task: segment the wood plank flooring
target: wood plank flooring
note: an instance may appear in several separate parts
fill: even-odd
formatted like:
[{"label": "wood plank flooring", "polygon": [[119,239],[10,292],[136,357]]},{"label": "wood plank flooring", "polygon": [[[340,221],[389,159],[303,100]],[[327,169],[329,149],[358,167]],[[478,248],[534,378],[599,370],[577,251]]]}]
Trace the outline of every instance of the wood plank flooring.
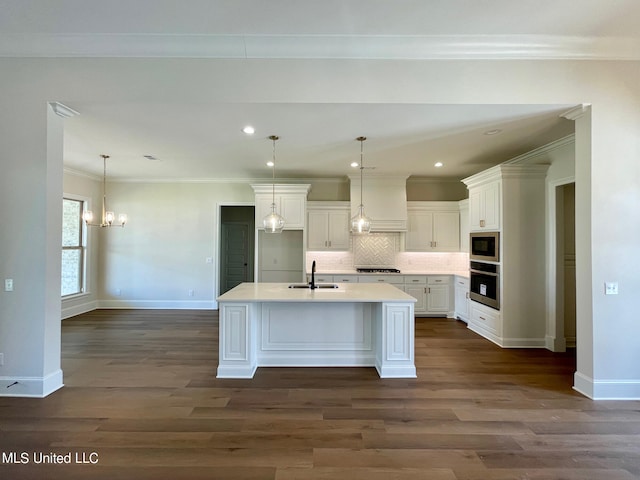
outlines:
[{"label": "wood plank flooring", "polygon": [[[0,398],[0,479],[125,479],[370,480],[627,480],[640,478],[640,401],[592,401],[571,390],[575,353],[556,354],[543,350],[504,350],[468,330],[463,322],[447,319],[416,319],[416,351],[417,379],[379,379],[373,368],[260,368],[252,380],[216,380],[218,325],[217,311],[98,310],[62,322],[64,388],[44,399]],[[34,454],[72,454],[72,464],[35,464]],[[30,461],[26,464],[10,463],[9,452],[26,453]],[[76,463],[75,454],[83,458],[97,463]]]}]

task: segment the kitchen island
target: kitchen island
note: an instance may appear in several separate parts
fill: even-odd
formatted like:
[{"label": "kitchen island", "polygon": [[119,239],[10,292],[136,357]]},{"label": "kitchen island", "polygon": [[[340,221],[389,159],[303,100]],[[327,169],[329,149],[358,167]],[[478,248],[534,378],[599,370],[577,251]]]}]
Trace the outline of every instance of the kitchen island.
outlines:
[{"label": "kitchen island", "polygon": [[219,297],[219,362],[217,372],[217,378],[252,378],[259,366],[284,367],[329,367],[344,366],[375,367],[381,378],[416,378],[414,359],[414,298],[390,284],[336,284],[337,288],[291,288],[285,283],[242,283]]}]

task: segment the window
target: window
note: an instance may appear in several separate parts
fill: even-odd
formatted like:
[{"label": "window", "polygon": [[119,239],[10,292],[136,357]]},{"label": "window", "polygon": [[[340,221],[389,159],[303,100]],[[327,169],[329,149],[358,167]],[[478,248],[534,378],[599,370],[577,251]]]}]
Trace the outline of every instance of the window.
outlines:
[{"label": "window", "polygon": [[61,293],[62,297],[82,293],[85,291],[85,273],[86,269],[85,262],[86,256],[85,227],[82,217],[82,212],[84,211],[85,201],[71,198],[63,198],[62,239],[62,262]]}]

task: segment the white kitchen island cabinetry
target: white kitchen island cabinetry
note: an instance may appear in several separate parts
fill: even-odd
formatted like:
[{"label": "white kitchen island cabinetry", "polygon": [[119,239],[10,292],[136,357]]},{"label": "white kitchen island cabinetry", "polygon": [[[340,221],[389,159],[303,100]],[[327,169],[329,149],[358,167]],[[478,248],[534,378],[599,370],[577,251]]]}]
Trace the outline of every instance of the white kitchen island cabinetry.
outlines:
[{"label": "white kitchen island cabinetry", "polygon": [[242,283],[219,297],[220,315],[218,378],[252,378],[257,368],[263,366],[296,367],[375,366],[381,378],[416,378],[416,371],[414,361],[414,298],[395,287],[386,283],[366,284],[339,284],[337,289],[290,289],[286,283]]},{"label": "white kitchen island cabinetry", "polygon": [[460,216],[458,202],[408,202],[408,220],[407,231],[405,235],[405,251],[456,252],[460,250]]},{"label": "white kitchen island cabinetry", "polygon": [[349,229],[350,211],[348,202],[307,202],[307,246],[308,250],[315,251],[329,250],[338,251],[348,251],[350,247],[350,233]]}]

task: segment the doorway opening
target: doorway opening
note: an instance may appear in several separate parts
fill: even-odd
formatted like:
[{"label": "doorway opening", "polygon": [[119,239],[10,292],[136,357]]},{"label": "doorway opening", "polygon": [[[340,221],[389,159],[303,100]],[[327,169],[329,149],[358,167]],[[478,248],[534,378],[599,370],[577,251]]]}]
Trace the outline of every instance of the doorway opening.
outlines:
[{"label": "doorway opening", "polygon": [[575,238],[575,183],[568,183],[556,187],[556,250],[557,254],[556,261],[556,286],[557,290],[556,303],[556,313],[557,331],[564,340],[566,348],[576,348],[576,261]]},{"label": "doorway opening", "polygon": [[219,274],[219,294],[223,294],[241,283],[254,281],[254,248],[255,206],[220,206]]}]

